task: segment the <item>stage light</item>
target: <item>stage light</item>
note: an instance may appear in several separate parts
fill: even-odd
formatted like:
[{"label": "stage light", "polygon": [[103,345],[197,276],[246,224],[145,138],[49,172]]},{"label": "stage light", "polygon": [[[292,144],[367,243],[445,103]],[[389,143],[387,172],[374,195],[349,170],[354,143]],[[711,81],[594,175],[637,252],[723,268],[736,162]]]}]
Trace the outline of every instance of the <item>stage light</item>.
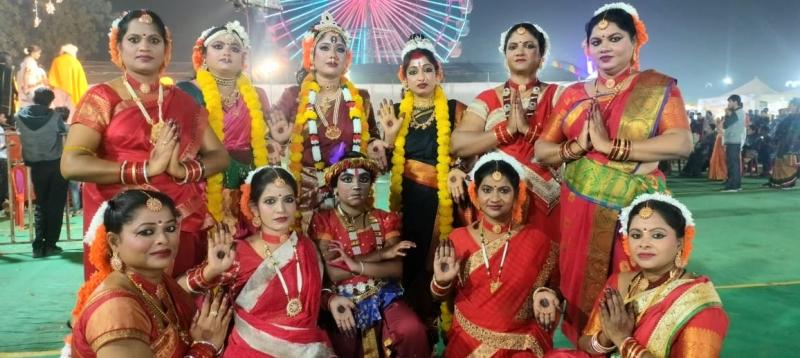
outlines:
[{"label": "stage light", "polygon": [[729,76],[727,76],[722,80],[723,84],[727,85],[731,85],[733,83],[733,79]]}]

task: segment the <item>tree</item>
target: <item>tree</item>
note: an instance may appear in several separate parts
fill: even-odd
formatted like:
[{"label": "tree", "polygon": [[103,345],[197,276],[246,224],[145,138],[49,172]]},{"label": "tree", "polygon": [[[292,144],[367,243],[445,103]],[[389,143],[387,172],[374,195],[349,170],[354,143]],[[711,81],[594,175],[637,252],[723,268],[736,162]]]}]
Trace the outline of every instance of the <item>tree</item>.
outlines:
[{"label": "tree", "polygon": [[45,1],[39,1],[39,16],[41,20],[40,26],[34,29],[34,0],[5,0],[0,2],[0,38],[0,51],[7,51],[14,57],[15,62],[19,62],[23,56],[23,49],[31,43],[42,47],[43,55],[40,64],[48,64],[50,60],[59,54],[60,46],[70,42],[79,48],[79,57],[85,59],[108,60],[107,47],[107,33],[113,19],[110,0],[66,0],[56,5],[55,13],[51,15],[44,12]]}]

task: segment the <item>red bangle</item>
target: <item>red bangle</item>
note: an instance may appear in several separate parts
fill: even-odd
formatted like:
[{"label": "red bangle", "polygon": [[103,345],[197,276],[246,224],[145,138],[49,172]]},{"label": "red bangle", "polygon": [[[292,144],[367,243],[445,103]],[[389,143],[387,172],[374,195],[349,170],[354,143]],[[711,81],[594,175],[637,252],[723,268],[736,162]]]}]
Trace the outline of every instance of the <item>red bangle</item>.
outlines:
[{"label": "red bangle", "polygon": [[215,348],[211,343],[206,342],[194,341],[185,356],[196,358],[212,358],[217,356],[216,346]]},{"label": "red bangle", "polygon": [[514,138],[510,133],[507,128],[507,124],[508,123],[504,122],[497,125],[493,128],[494,133],[497,139],[499,144],[504,145],[510,144]]}]

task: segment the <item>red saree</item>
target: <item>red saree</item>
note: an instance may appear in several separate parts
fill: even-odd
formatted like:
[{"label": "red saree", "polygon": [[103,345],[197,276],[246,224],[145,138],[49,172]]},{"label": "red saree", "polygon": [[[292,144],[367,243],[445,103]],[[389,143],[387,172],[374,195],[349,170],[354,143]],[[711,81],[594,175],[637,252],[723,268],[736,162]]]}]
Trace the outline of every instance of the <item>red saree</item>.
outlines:
[{"label": "red saree", "polygon": [[[467,228],[458,228],[451,233],[450,237],[455,247],[457,259],[461,261],[461,271],[456,282],[455,309],[452,328],[448,336],[445,357],[517,357],[521,356],[541,357],[552,348],[552,331],[546,331],[534,320],[532,296],[535,288],[552,285],[551,277],[557,277],[558,245],[543,233],[529,224],[510,239],[508,253],[502,275],[502,284],[494,294],[490,290],[490,283],[483,260],[480,246]],[[503,241],[498,239],[487,244],[490,267],[497,271],[503,251]]]},{"label": "red saree", "polygon": [[[693,358],[704,358],[719,357],[728,326],[728,319],[716,290],[710,280],[706,276],[692,279],[681,279],[668,283],[668,287],[659,294],[659,288],[650,289],[634,300],[637,307],[647,307],[648,302],[652,302],[637,321],[632,336],[656,358],[670,357]],[[595,304],[589,323],[584,332],[585,336],[595,334],[600,331],[599,299]],[[614,275],[607,282],[606,287],[619,288],[618,276]]]},{"label": "red saree", "polygon": [[[629,204],[636,195],[646,192],[666,191],[665,176],[657,168],[648,173],[639,173],[641,162],[612,162],[601,153],[593,151],[582,158],[566,164],[561,189],[562,211],[569,214],[561,217],[562,250],[560,257],[561,290],[568,303],[566,316],[561,329],[574,344],[585,325],[594,302],[610,273],[630,270],[630,265],[621,248],[617,224],[618,211]],[[642,141],[674,128],[689,128],[683,101],[675,80],[651,70],[636,74],[628,87],[616,95],[598,98],[610,137]],[[577,138],[588,116],[590,104],[584,83],[576,83],[567,88],[561,96],[541,138],[552,143],[560,143],[568,139]]]},{"label": "red saree", "polygon": [[[500,150],[513,157],[525,168],[525,179],[532,205],[528,207],[528,221],[552,239],[558,241],[561,235],[561,229],[558,223],[560,216],[559,198],[560,194],[559,184],[549,169],[533,162],[535,141],[540,134],[536,134],[530,142],[519,136],[510,144],[499,146]],[[500,87],[489,89],[480,94],[467,110],[485,120],[485,130],[490,131],[496,126],[507,121],[503,107],[502,94],[504,87]],[[533,116],[528,119],[530,129],[536,133],[542,133],[553,107],[553,102],[559,87],[553,84],[545,85],[540,97],[537,108]],[[511,88],[517,88],[512,83]]]},{"label": "red saree", "polygon": [[146,301],[139,292],[133,292],[122,289],[111,289],[93,293],[73,328],[72,343],[72,357],[81,358],[93,358],[101,347],[108,343],[123,339],[138,339],[151,346],[155,358],[182,358],[187,352],[190,346],[180,338],[181,334],[188,335],[195,309],[195,305],[188,294],[172,279],[164,275],[164,283],[173,303],[167,310],[168,316],[174,312],[180,323],[182,333],[173,324],[162,328],[160,318],[148,308]]},{"label": "red saree", "polygon": [[272,253],[286,282],[290,295],[297,297],[296,259],[292,247],[292,242],[296,242],[296,251],[299,258],[302,276],[302,289],[299,295],[303,310],[295,317],[289,317],[286,310],[288,299],[270,261],[263,259],[253,246],[243,241],[238,245],[237,255],[240,265],[240,271],[232,290],[236,298],[234,306],[235,312],[233,329],[227,339],[224,357],[329,357],[334,355],[326,333],[316,326],[320,308],[323,268],[315,245],[303,235],[296,235]]},{"label": "red saree", "polygon": [[[101,141],[97,151],[97,158],[117,162],[140,162],[148,159],[152,148],[150,141],[150,126],[124,87],[122,77],[90,88],[79,103],[73,118],[75,124],[87,126],[101,134]],[[178,253],[171,271],[173,277],[177,277],[206,257],[205,239],[202,235],[203,224],[207,214],[203,191],[198,183],[177,184],[166,172],[150,179],[151,184],[138,186],[130,185],[85,183],[83,192],[84,214],[84,230],[86,230],[100,204],[123,190],[137,188],[159,191],[168,195],[174,200],[181,215],[181,239]],[[207,126],[207,112],[186,93],[168,85],[164,92],[163,117],[178,123],[180,131],[180,159],[188,159],[197,157],[203,135]],[[157,87],[153,86],[149,94],[137,93],[152,118],[157,119]],[[95,270],[88,259],[89,248],[84,246],[84,272],[87,279]],[[140,85],[131,80],[135,89]]]}]

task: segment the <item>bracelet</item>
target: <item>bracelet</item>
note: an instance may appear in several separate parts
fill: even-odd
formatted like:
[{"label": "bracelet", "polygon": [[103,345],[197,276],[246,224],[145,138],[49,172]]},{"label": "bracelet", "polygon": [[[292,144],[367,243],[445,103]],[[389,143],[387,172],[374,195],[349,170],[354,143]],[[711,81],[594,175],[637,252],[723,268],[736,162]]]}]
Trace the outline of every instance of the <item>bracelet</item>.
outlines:
[{"label": "bracelet", "polygon": [[636,343],[635,339],[630,336],[625,338],[619,347],[619,350],[621,357],[626,358],[629,356],[630,351],[636,344]]},{"label": "bracelet", "polygon": [[359,275],[363,276],[364,274],[365,269],[365,265],[364,265],[363,261],[359,261],[360,267],[360,271]]},{"label": "bracelet", "polygon": [[630,155],[632,143],[630,140],[616,138],[612,140],[612,148],[609,152],[607,156],[608,159],[618,161],[626,161]]},{"label": "bracelet", "polygon": [[146,184],[150,184],[149,177],[147,170],[147,165],[148,161],[146,160],[145,160],[142,166],[143,177],[144,181]]},{"label": "bracelet", "polygon": [[125,167],[126,167],[128,162],[127,161],[123,161],[120,167],[120,181],[123,185],[127,185],[126,181],[125,180]]},{"label": "bracelet", "polygon": [[590,341],[591,347],[594,351],[602,354],[606,354],[611,352],[615,350],[615,346],[607,347],[603,346],[599,341],[598,336],[599,336],[599,332],[593,335],[592,334]]},{"label": "bracelet", "polygon": [[69,145],[68,146],[64,146],[63,151],[68,152],[72,151],[83,152],[93,155],[96,155],[95,151],[83,146],[79,146]]},{"label": "bracelet", "polygon": [[436,280],[432,278],[430,285],[430,289],[432,294],[437,297],[446,297],[449,292],[449,290],[452,286],[452,282],[450,283],[445,287],[440,286],[436,281]]},{"label": "bracelet", "polygon": [[180,165],[183,166],[184,169],[186,174],[183,180],[179,181],[175,178],[173,176],[173,179],[177,184],[182,185],[183,185],[189,182],[189,178],[190,172],[188,167],[187,166],[186,162],[181,162]]},{"label": "bracelet", "polygon": [[561,159],[565,162],[575,160],[581,158],[581,153],[576,153],[572,151],[571,146],[572,142],[578,142],[573,139],[563,142],[560,146],[560,150],[559,155]]},{"label": "bracelet", "polygon": [[510,132],[508,131],[506,122],[496,125],[493,129],[494,134],[499,144],[504,145],[510,144],[514,139]]},{"label": "bracelet", "polygon": [[441,290],[447,290],[451,288],[452,286],[452,281],[447,284],[446,286],[442,286],[438,284],[434,278],[432,278],[432,284],[437,288]]},{"label": "bracelet", "polygon": [[[223,347],[218,347],[212,343],[207,341],[201,340],[197,340],[192,343],[190,348],[194,349],[196,347],[201,349],[201,351],[206,351],[200,353],[207,353],[209,348],[211,353],[211,357],[222,355]],[[200,348],[201,347],[206,347],[206,349]],[[208,356],[204,354],[203,356]]]},{"label": "bracelet", "polygon": [[531,144],[534,144],[538,136],[539,129],[540,127],[538,123],[532,130],[530,127],[523,137],[525,141]]}]

